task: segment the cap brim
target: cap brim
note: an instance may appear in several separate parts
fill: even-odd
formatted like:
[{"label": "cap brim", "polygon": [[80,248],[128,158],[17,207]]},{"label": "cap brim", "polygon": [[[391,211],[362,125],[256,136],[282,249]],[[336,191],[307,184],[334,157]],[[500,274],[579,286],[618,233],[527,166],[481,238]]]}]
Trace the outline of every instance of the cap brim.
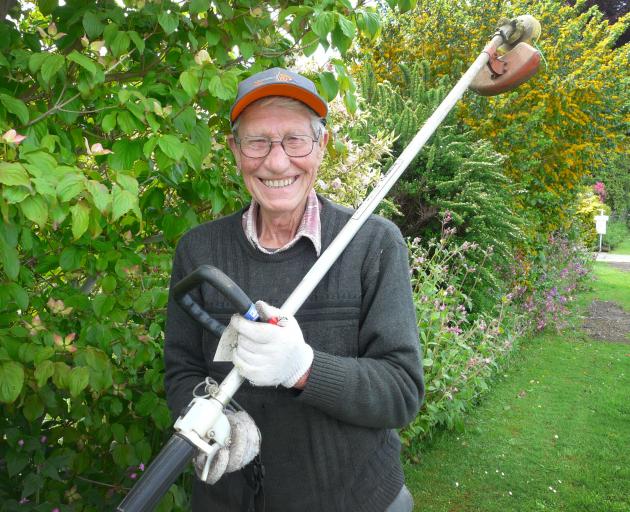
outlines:
[{"label": "cap brim", "polygon": [[323,100],[311,92],[297,86],[289,84],[279,84],[271,84],[257,88],[244,96],[234,104],[230,114],[230,119],[233,123],[246,107],[259,99],[270,96],[281,96],[293,98],[307,105],[321,117],[325,118],[327,114],[327,106]]}]

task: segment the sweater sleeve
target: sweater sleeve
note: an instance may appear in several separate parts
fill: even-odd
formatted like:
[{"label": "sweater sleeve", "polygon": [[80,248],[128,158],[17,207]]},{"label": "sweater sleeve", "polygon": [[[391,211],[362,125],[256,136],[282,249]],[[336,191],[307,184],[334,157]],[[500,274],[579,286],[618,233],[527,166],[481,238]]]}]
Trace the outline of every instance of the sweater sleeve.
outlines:
[{"label": "sweater sleeve", "polygon": [[373,256],[366,265],[359,334],[359,357],[355,358],[338,356],[316,351],[308,380],[298,399],[313,406],[342,421],[360,426],[376,428],[400,428],[409,423],[418,412],[424,395],[424,387],[416,320],[410,282],[407,249],[399,231],[391,229],[381,248],[370,251]]},{"label": "sweater sleeve", "polygon": [[[189,404],[193,397],[192,392],[195,386],[200,382],[204,380],[208,373],[202,355],[202,328],[199,323],[191,319],[185,311],[178,305],[173,296],[173,287],[192,270],[191,265],[186,255],[185,238],[183,238],[176,249],[171,277],[168,303],[164,353],[165,367],[165,385],[167,402],[174,419],[178,417],[185,406]],[[194,291],[195,301],[201,301],[198,291]]]}]

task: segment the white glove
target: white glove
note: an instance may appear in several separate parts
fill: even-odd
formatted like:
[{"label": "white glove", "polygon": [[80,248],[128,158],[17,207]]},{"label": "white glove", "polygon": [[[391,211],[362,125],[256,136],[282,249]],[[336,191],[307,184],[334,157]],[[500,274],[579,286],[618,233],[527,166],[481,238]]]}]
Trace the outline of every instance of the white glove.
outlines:
[{"label": "white glove", "polygon": [[200,452],[194,460],[195,471],[199,479],[209,484],[214,484],[226,473],[237,471],[253,460],[260,450],[261,438],[259,431],[250,415],[243,411],[233,412],[225,409],[225,413],[230,424],[230,440],[227,446],[219,450],[210,463],[206,479],[202,478],[207,458],[206,453]]},{"label": "white glove", "polygon": [[268,323],[250,321],[239,315],[234,315],[228,328],[232,327],[237,333],[237,346],[233,354],[233,361],[240,374],[254,385],[259,386],[276,386],[280,384],[285,387],[289,388],[293,387],[312,365],[313,357],[313,350],[304,340],[300,327],[293,316],[287,316],[278,309],[260,300],[255,304],[259,314],[264,322],[272,318],[277,318],[279,322],[275,325]]}]

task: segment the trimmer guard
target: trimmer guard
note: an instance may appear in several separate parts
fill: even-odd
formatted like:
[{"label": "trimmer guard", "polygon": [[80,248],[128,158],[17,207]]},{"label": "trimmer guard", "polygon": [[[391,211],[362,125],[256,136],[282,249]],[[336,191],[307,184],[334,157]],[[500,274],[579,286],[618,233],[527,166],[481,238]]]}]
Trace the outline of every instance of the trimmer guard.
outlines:
[{"label": "trimmer guard", "polygon": [[[501,57],[490,55],[490,61],[476,76],[468,88],[483,96],[491,96],[500,94],[514,89],[534,75],[539,67],[541,55],[535,48],[524,42],[517,44],[514,48]],[[504,69],[500,75],[495,72],[499,69]]]}]

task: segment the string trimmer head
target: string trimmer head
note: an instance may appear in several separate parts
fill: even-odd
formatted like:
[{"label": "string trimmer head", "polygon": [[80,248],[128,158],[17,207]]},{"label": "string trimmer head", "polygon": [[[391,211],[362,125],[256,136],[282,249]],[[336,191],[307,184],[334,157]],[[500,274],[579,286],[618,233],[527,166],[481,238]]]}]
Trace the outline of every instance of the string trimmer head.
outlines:
[{"label": "string trimmer head", "polygon": [[500,94],[514,89],[534,75],[537,71],[541,60],[540,52],[528,43],[540,36],[540,24],[535,18],[529,15],[525,15],[509,20],[501,20],[496,35],[501,36],[502,42],[497,48],[491,41],[483,51],[489,55],[489,62],[476,76],[470,85],[470,89],[483,96],[491,96]]}]

